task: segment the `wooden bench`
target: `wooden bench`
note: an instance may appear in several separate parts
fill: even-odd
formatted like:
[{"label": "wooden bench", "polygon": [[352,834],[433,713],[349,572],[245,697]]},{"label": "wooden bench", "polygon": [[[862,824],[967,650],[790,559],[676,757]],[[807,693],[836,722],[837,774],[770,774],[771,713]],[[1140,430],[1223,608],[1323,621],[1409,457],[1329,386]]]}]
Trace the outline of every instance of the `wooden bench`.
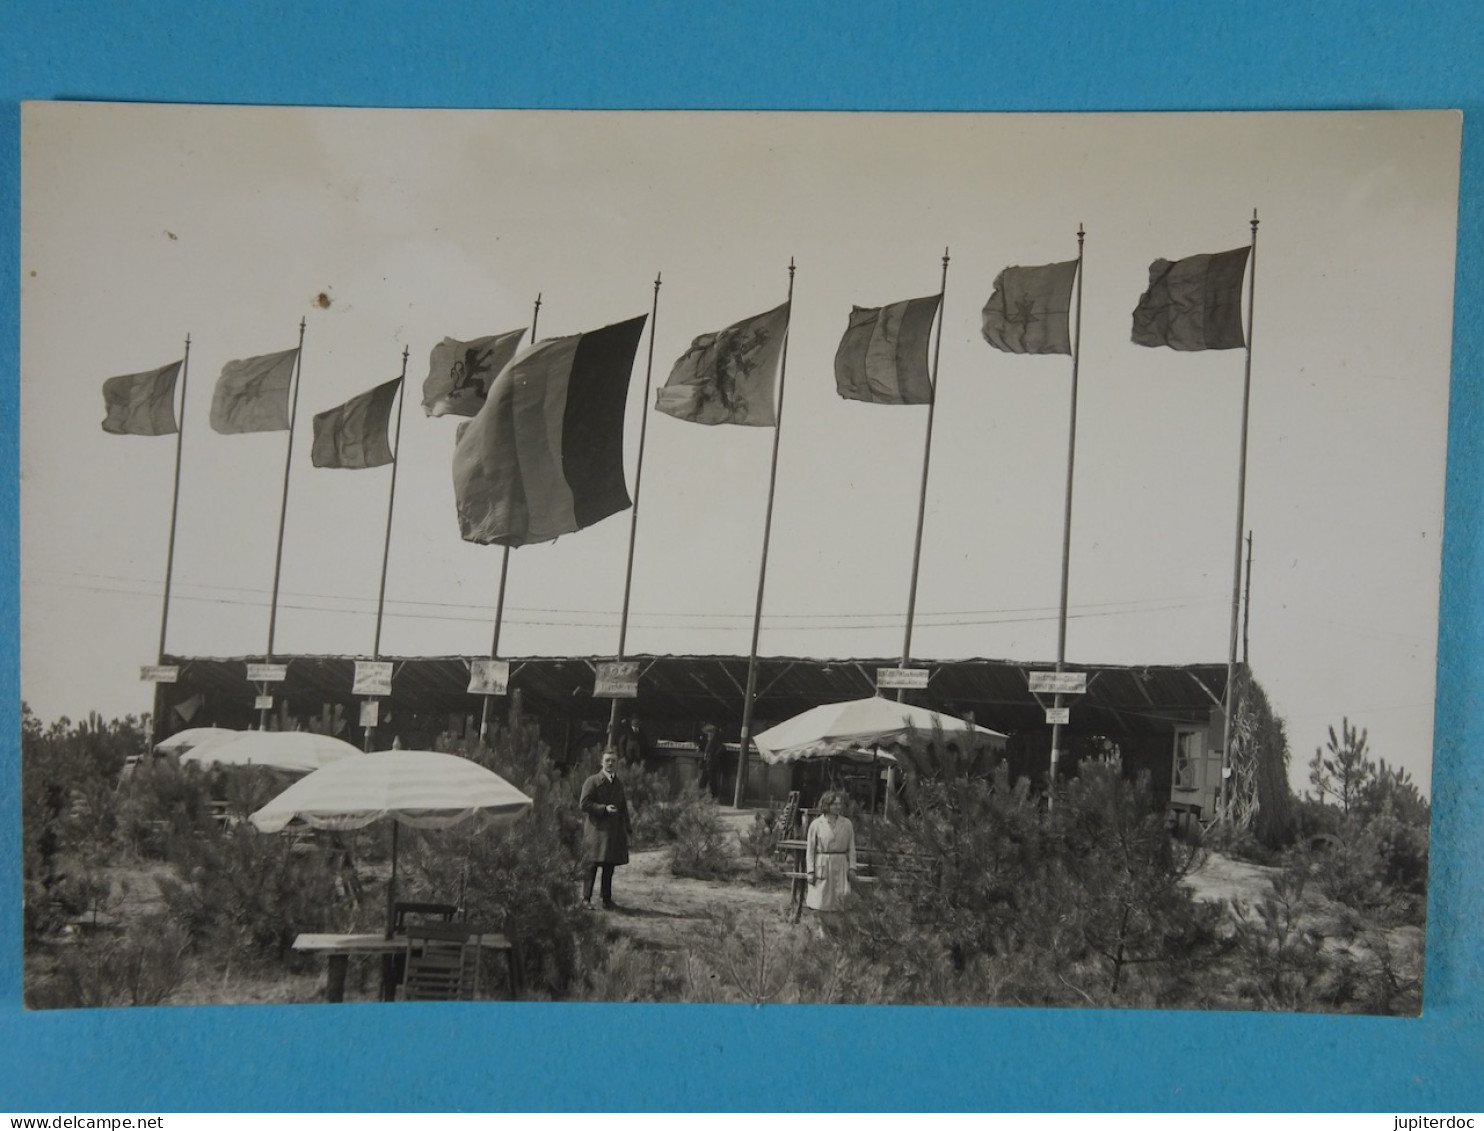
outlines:
[{"label": "wooden bench", "polygon": [[[297,951],[322,954],[329,959],[325,998],[326,1002],[342,1002],[349,958],[353,956],[386,956],[406,953],[408,942],[406,935],[388,938],[383,934],[338,934],[304,933],[296,938],[292,948]],[[517,957],[513,946],[506,936],[492,932],[481,932],[476,929],[470,932],[477,936],[477,947],[482,950],[503,953],[506,958],[512,1000],[518,996],[520,983]]]}]

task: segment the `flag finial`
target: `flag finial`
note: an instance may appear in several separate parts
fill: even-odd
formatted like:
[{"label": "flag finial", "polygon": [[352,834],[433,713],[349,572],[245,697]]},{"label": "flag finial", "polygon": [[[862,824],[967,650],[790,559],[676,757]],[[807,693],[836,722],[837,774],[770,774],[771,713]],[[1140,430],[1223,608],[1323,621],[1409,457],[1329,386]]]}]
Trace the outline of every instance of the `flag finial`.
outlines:
[{"label": "flag finial", "polygon": [[654,286],[656,292],[661,288],[661,273],[657,270]]},{"label": "flag finial", "polygon": [[1255,233],[1259,223],[1257,209],[1254,208],[1251,223],[1252,231]]},{"label": "flag finial", "polygon": [[791,255],[788,269],[791,281],[792,280],[796,271],[794,257]]},{"label": "flag finial", "polygon": [[404,344],[403,361],[404,373],[410,352],[410,347]]}]

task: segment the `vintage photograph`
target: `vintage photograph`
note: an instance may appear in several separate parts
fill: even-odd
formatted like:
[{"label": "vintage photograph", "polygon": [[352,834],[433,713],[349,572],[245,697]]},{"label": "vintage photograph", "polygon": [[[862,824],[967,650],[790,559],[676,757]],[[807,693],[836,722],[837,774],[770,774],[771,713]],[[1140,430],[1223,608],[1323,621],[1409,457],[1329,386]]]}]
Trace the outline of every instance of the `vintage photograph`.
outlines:
[{"label": "vintage photograph", "polygon": [[20,627],[24,1000],[28,1008],[438,1000],[893,1004],[1295,1011],[1416,1016],[1423,1010],[1434,692],[1461,116],[1447,111],[1093,115],[378,110],[28,102],[21,114]]}]

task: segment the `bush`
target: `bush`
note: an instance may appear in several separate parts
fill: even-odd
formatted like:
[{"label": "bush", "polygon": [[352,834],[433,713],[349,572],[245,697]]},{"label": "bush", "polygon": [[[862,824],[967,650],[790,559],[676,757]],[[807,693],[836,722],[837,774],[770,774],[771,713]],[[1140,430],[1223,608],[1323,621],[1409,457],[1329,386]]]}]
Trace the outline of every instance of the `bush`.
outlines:
[{"label": "bush", "polygon": [[164,917],[154,916],[140,920],[133,930],[118,938],[90,940],[64,950],[51,976],[27,983],[25,998],[28,1008],[87,1008],[91,1007],[157,1005],[167,1002],[184,979],[187,941],[180,929]]},{"label": "bush", "polygon": [[65,717],[45,728],[23,702],[21,734],[21,792],[23,888],[28,909],[23,921],[28,939],[57,926],[47,908],[58,895],[52,890],[67,871],[77,871],[81,861],[97,862],[104,857],[119,825],[115,784],[128,758],[144,753],[148,743],[146,722],[133,717],[106,723],[96,713],[75,726]]},{"label": "bush", "polygon": [[672,850],[670,869],[674,875],[708,878],[719,876],[730,870],[731,856],[729,843],[714,800],[689,786],[673,806],[676,811],[676,840]]},{"label": "bush", "polygon": [[[1383,922],[1422,925],[1425,919],[1428,868],[1430,806],[1405,770],[1389,766],[1384,758],[1373,762],[1369,755],[1367,734],[1345,721],[1338,736],[1330,727],[1327,750],[1318,748],[1310,765],[1310,780],[1317,790],[1317,799],[1305,799],[1297,809],[1304,847],[1313,852],[1315,877],[1326,894],[1352,908],[1379,916]],[[1338,805],[1324,805],[1325,796],[1333,797]]]},{"label": "bush", "polygon": [[630,811],[632,828],[630,840],[631,847],[647,847],[674,841],[678,834],[678,823],[682,807],[673,801],[668,777],[663,772],[645,773],[641,763],[631,762],[620,766],[619,776],[623,783]]},{"label": "bush", "polygon": [[754,871],[760,867],[764,858],[772,855],[777,848],[780,838],[778,827],[780,814],[774,811],[754,811],[752,822],[746,830],[737,834],[740,846],[744,854],[752,859]]},{"label": "bush", "polygon": [[168,859],[171,844],[179,838],[212,834],[217,830],[211,807],[211,782],[206,772],[194,763],[178,764],[169,759],[151,759],[138,764],[119,789],[119,835],[125,847],[138,855],[152,859]]},{"label": "bush", "polygon": [[578,846],[582,828],[572,781],[559,775],[534,727],[502,728],[479,760],[533,798],[532,811],[504,831],[492,831],[475,819],[453,829],[408,835],[404,840],[408,882],[403,898],[461,903],[471,923],[507,934],[516,947],[526,991],[536,996],[561,998],[569,993],[579,964],[575,939],[583,923],[577,905]]},{"label": "bush", "polygon": [[1233,986],[1238,995],[1265,1009],[1301,1009],[1310,999],[1312,981],[1323,965],[1319,935],[1301,922],[1300,905],[1307,880],[1306,869],[1300,864],[1288,868],[1271,882],[1272,892],[1254,904],[1233,901],[1231,908],[1235,925],[1235,946],[1247,962]]},{"label": "bush", "polygon": [[629,1003],[669,1000],[715,1000],[707,997],[697,997],[689,987],[688,971],[673,952],[657,952],[637,945],[628,937],[619,937],[604,951],[595,952],[581,982],[573,987],[573,997],[591,1001]]},{"label": "bush", "polygon": [[1171,841],[1145,782],[1126,782],[1116,761],[1106,765],[1087,761],[1048,814],[1023,790],[1010,790],[1003,780],[937,778],[912,782],[915,809],[908,817],[873,824],[872,845],[894,863],[875,885],[861,885],[849,910],[828,919],[828,929],[854,965],[873,971],[862,990],[916,1002],[1159,1005],[1189,1000],[1193,978],[1221,951],[1216,928],[1221,909],[1197,903],[1182,883],[1201,858],[1198,848]]},{"label": "bush", "polygon": [[185,934],[191,945],[222,955],[247,959],[290,956],[293,940],[302,932],[346,931],[362,924],[359,909],[340,894],[338,860],[314,844],[296,840],[289,834],[264,835],[248,824],[210,835],[177,837],[170,843],[170,863],[175,876],[160,878],[160,891],[171,919]]},{"label": "bush", "polygon": [[1279,866],[1285,858],[1285,851],[1278,849],[1273,849],[1263,842],[1251,827],[1245,827],[1230,823],[1219,823],[1202,832],[1199,825],[1194,826],[1195,840],[1204,848],[1233,859],[1266,866]]}]

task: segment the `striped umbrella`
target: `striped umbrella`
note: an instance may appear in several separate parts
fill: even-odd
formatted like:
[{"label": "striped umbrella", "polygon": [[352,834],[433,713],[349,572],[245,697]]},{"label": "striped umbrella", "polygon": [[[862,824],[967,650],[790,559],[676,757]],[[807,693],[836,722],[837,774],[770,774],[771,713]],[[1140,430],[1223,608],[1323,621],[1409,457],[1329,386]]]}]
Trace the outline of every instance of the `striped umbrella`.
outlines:
[{"label": "striped umbrella", "polygon": [[171,754],[180,755],[204,742],[237,732],[224,728],[211,726],[189,728],[179,731],[155,745],[154,749],[157,754]]},{"label": "striped umbrella", "polygon": [[415,828],[448,828],[478,814],[495,827],[511,823],[531,808],[532,800],[498,775],[472,761],[456,755],[426,751],[390,750],[341,759],[304,777],[251,816],[252,823],[263,832],[277,832],[295,821],[319,829],[344,830],[359,829],[385,817]]},{"label": "striped umbrella", "polygon": [[388,889],[388,936],[392,928],[397,872],[398,825],[427,829],[449,828],[477,815],[492,827],[505,827],[530,810],[533,800],[497,774],[463,757],[430,751],[389,750],[341,760],[307,775],[252,815],[251,822],[262,832],[277,832],[295,823],[331,830],[357,830],[386,817],[393,820],[392,871]]},{"label": "striped umbrella", "polygon": [[910,704],[876,697],[818,706],[758,734],[753,740],[764,762],[777,763],[845,754],[857,747],[905,742],[914,737],[920,742],[930,738],[937,726],[950,740],[971,734],[991,745],[1002,745],[1006,735],[971,723]]},{"label": "striped umbrella", "polygon": [[194,761],[204,765],[256,765],[297,773],[309,773],[350,757],[360,760],[365,756],[355,745],[329,735],[305,731],[246,731],[216,730],[180,752],[181,761]]}]

